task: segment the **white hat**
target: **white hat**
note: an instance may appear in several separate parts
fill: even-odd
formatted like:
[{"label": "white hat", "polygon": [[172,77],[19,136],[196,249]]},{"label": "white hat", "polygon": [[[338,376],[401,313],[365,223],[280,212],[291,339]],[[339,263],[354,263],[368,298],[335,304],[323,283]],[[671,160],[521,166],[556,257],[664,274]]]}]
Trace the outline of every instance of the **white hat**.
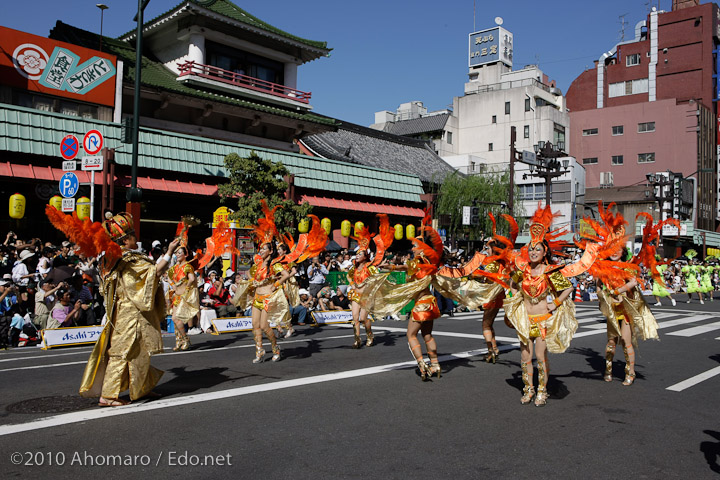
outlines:
[{"label": "white hat", "polygon": [[20,253],[19,257],[21,261],[22,261],[31,257],[35,255],[35,253],[28,250],[24,250]]},{"label": "white hat", "polygon": [[309,291],[306,289],[300,289],[299,288],[298,295],[310,295]]},{"label": "white hat", "polygon": [[66,240],[61,243],[62,248],[63,247],[70,247],[71,245],[72,244],[68,241]]},{"label": "white hat", "polygon": [[161,242],[158,240],[154,240],[151,245],[152,247],[153,248],[161,246]]},{"label": "white hat", "polygon": [[225,276],[228,277],[232,276],[235,272],[230,268],[229,267],[225,273]]},{"label": "white hat", "polygon": [[6,286],[11,283],[9,282],[8,281],[3,279],[4,280],[0,280],[0,286]]}]

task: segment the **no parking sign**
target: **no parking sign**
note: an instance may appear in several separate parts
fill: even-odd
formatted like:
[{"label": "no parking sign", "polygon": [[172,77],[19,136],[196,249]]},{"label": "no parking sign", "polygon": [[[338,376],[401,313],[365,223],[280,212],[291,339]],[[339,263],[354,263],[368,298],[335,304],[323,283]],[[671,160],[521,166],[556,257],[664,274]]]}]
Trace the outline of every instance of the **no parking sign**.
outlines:
[{"label": "no parking sign", "polygon": [[101,133],[97,130],[89,130],[85,135],[83,141],[83,147],[85,151],[88,155],[94,155],[98,153],[102,149],[103,145],[103,137]]}]

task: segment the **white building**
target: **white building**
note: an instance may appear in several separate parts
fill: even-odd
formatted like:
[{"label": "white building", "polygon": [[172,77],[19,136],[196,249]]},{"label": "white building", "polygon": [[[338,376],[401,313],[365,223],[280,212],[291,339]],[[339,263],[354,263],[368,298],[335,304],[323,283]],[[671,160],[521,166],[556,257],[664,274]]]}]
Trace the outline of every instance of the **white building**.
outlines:
[{"label": "white building", "polygon": [[[415,101],[401,105],[395,113],[388,111],[377,112],[371,128],[432,141],[436,152],[448,163],[461,172],[467,174],[484,174],[508,169],[511,155],[511,126],[516,128],[515,150],[534,152],[534,146],[542,142],[550,142],[564,151],[569,143],[569,116],[563,94],[536,65],[532,65],[512,71],[513,35],[499,25],[490,29],[470,34],[468,55],[469,81],[465,84],[464,95],[453,99],[453,109],[428,113],[422,102]],[[577,226],[576,205],[584,203],[585,169],[571,157],[563,157],[567,162],[567,172],[553,180],[552,203],[564,216],[557,222]],[[516,209],[516,216],[531,215],[540,200],[545,201],[544,180],[533,175],[527,165],[516,163],[514,177],[522,192],[524,212]]]}]

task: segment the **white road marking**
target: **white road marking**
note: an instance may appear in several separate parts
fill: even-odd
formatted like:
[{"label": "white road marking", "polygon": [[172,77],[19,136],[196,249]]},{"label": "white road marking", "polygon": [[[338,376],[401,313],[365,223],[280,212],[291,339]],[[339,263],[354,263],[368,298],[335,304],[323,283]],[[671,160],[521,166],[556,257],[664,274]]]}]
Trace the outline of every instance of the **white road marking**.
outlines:
[{"label": "white road marking", "polygon": [[[220,391],[197,394],[173,398],[166,398],[143,403],[135,403],[127,406],[92,409],[43,418],[24,423],[0,426],[0,436],[2,436],[77,423],[103,419],[115,416],[146,412],[161,409],[206,402],[283,389],[377,374],[402,369],[414,368],[418,365],[414,360],[397,363],[328,374],[236,388]],[[487,353],[487,349],[478,349],[446,355],[442,355],[437,359],[441,362],[474,357]],[[498,347],[501,350],[508,350],[516,347],[506,345]]]},{"label": "white road marking", "polygon": [[695,323],[700,321],[707,320],[714,317],[707,315],[696,315],[689,317],[682,318],[666,321],[658,324],[658,329],[662,329],[684,324],[691,323]]},{"label": "white road marking", "polygon": [[685,337],[689,337],[697,335],[702,334],[716,330],[720,330],[720,322],[711,323],[678,331],[671,332],[667,334],[669,335]]},{"label": "white road marking", "polygon": [[666,388],[668,390],[675,391],[679,392],[691,387],[715,376],[720,375],[720,366],[719,366],[705,372],[673,385]]}]

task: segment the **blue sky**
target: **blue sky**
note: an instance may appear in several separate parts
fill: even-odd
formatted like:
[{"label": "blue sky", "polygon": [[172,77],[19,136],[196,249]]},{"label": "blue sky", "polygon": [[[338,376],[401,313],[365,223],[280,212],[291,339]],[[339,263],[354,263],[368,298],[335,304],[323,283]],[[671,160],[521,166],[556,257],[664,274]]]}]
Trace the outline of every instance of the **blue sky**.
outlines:
[{"label": "blue sky", "polygon": [[[493,27],[495,16],[503,17],[505,28],[514,34],[515,53],[514,70],[528,64],[538,64],[563,92],[583,70],[592,66],[593,61],[620,41],[621,15],[625,15],[625,39],[633,38],[635,23],[645,19],[653,4],[664,10],[671,10],[671,0],[551,0],[547,1],[511,0],[490,2],[485,0],[367,0],[350,2],[341,0],[311,0],[301,1],[271,0],[262,2],[235,0],[237,5],[270,24],[306,39],[326,41],[333,50],[329,58],[322,58],[301,66],[299,72],[298,89],[312,92],[311,104],[316,112],[363,125],[373,124],[375,111],[394,110],[402,103],[419,99],[430,111],[452,106],[453,97],[462,95],[467,76],[468,33]],[[1,25],[46,37],[57,20],[97,33],[100,29],[100,11],[96,6],[97,0],[27,0],[6,5],[0,18]],[[137,10],[137,2],[132,0],[99,0],[110,7],[104,14],[103,34],[115,37],[134,28],[133,18]],[[181,0],[151,0],[146,10],[146,19],[153,18],[179,4]]]}]

